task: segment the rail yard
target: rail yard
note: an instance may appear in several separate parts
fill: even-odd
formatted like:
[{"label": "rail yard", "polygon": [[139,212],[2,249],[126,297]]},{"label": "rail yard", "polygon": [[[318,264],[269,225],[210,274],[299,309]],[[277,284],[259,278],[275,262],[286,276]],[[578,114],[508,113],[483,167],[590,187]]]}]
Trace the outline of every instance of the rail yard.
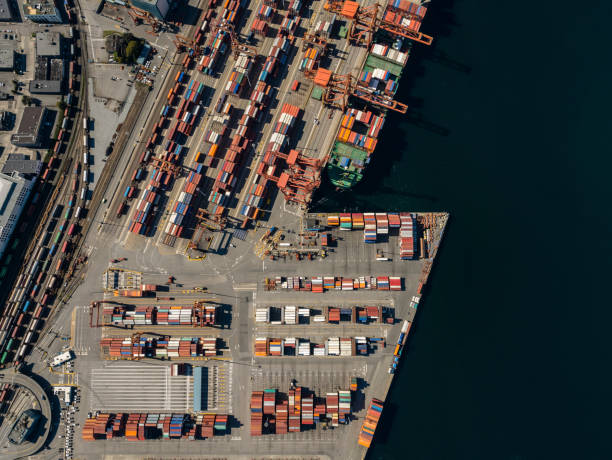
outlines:
[{"label": "rail yard", "polygon": [[[97,11],[66,1],[73,54],[69,66],[69,93],[59,134],[29,203],[37,212],[22,260],[2,282],[4,300],[0,325],[0,360],[4,380],[27,373],[49,383],[38,400],[52,399],[51,415],[44,417],[38,438],[28,433],[23,444],[34,451],[46,442],[65,458],[103,458],[111,455],[208,458],[275,455],[362,459],[376,437],[376,430],[394,374],[401,372],[402,358],[449,217],[446,213],[372,209],[317,213],[310,209],[311,199],[323,180],[347,191],[366,175],[389,112],[406,113],[407,106],[394,98],[413,46],[428,46],[433,39],[419,30],[427,10],[422,4],[406,0],[360,1],[191,0],[174,6],[164,21],[133,5],[101,6]],[[89,35],[94,15],[109,15],[124,28],[128,17],[147,34],[152,46],[170,46],[154,79],[144,70],[130,110],[113,140],[101,175],[89,172],[93,161],[91,128],[106,121],[92,118],[88,92],[94,46]],[[14,383],[0,387],[0,409],[17,417],[26,404]],[[64,400],[50,394],[50,387],[66,392]]]}]

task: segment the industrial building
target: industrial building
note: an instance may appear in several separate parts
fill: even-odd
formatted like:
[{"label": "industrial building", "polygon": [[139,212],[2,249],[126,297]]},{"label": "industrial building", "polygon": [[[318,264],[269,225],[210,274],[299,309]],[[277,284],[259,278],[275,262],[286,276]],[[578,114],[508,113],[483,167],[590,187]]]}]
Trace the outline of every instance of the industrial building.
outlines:
[{"label": "industrial building", "polygon": [[2,255],[12,234],[34,184],[34,180],[29,180],[15,172],[11,175],[0,173],[0,256]]},{"label": "industrial building", "polygon": [[147,12],[155,18],[159,20],[164,20],[166,17],[172,5],[174,0],[131,0],[130,4],[137,8]]},{"label": "industrial building", "polygon": [[13,43],[7,42],[0,42],[0,71],[11,71],[14,69],[15,61],[15,56],[14,47]]},{"label": "industrial building", "polygon": [[47,112],[47,109],[43,107],[32,106],[30,107],[25,107],[23,113],[17,132],[11,136],[11,143],[16,146],[36,148],[42,146],[42,124]]},{"label": "industrial building", "polygon": [[24,0],[23,5],[24,17],[36,23],[62,23],[63,21],[59,10],[56,6],[53,0]]},{"label": "industrial building", "polygon": [[14,173],[19,173],[22,177],[33,178],[31,176],[38,176],[42,169],[42,161],[38,159],[31,159],[29,155],[17,153],[10,153],[7,157],[1,171],[2,174],[10,175]]},{"label": "industrial building", "polygon": [[59,32],[37,32],[36,35],[36,57],[61,57],[61,36]]},{"label": "industrial building", "polygon": [[0,0],[0,21],[9,22],[7,21],[12,21],[12,12],[9,1],[7,0]]},{"label": "industrial building", "polygon": [[58,94],[62,92],[63,79],[64,75],[64,62],[61,56],[61,50],[62,36],[57,32],[40,32],[36,34],[36,56],[34,74],[34,79],[30,82],[29,89],[31,94]]}]

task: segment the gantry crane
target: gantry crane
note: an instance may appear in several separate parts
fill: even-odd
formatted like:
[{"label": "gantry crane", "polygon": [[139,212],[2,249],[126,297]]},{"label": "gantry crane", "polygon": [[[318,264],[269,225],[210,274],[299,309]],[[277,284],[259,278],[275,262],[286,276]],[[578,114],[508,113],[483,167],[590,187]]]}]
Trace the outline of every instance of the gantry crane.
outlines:
[{"label": "gantry crane", "polygon": [[333,106],[338,107],[344,112],[348,105],[348,97],[351,96],[361,99],[371,104],[405,114],[407,112],[408,106],[395,100],[387,95],[379,94],[370,88],[355,79],[351,74],[339,75],[333,73],[327,69],[320,68],[315,71],[309,71],[305,72],[305,76],[313,80],[315,84],[324,88],[323,103]]},{"label": "gantry crane", "polygon": [[275,176],[276,165],[266,165],[261,162],[262,168],[261,175],[267,179],[275,183],[288,202],[293,202],[304,205],[308,203],[311,194],[320,184],[320,179],[313,174],[308,175],[302,170],[286,172],[286,171],[281,172],[280,176]]},{"label": "gantry crane", "polygon": [[178,52],[180,52],[186,49],[192,49],[198,54],[202,52],[202,47],[193,40],[180,34],[176,34],[173,40]]},{"label": "gantry crane", "polygon": [[157,157],[151,157],[150,164],[155,168],[157,168],[164,172],[171,174],[176,178],[184,171],[187,173],[191,171],[191,172],[195,172],[196,170],[187,166],[183,165],[175,164]]},{"label": "gantry crane", "polygon": [[303,40],[303,44],[302,51],[304,51],[309,45],[320,49],[323,54],[326,51],[328,44],[327,40],[319,36],[309,33],[305,33]]},{"label": "gantry crane", "polygon": [[[132,360],[139,360],[141,359],[140,352],[140,348],[138,347],[142,334],[141,332],[136,332],[131,335],[132,348],[131,351],[132,356],[131,357]],[[134,357],[134,349],[137,348],[138,352],[136,353],[136,357]]]},{"label": "gantry crane", "polygon": [[[378,17],[379,4],[375,4],[370,6],[361,6],[356,1],[348,0],[344,1],[340,0],[330,0],[323,6],[326,10],[340,15],[351,20],[351,24],[349,32],[349,39],[354,42],[365,43],[368,47],[372,42],[373,36],[377,29],[382,29],[394,35],[410,39],[430,46],[434,38],[418,31],[418,27],[414,29]],[[419,16],[411,13],[392,9],[409,20],[420,22],[423,18]]]},{"label": "gantry crane", "polygon": [[144,22],[150,25],[151,30],[146,33],[156,36],[158,36],[158,33],[161,29],[161,23],[148,12],[134,6],[130,5],[127,9],[127,13],[132,19],[135,25]]},{"label": "gantry crane", "polygon": [[223,230],[226,225],[226,218],[218,215],[210,216],[210,213],[205,209],[199,208],[196,213],[196,220],[201,224],[206,225],[216,230]]},{"label": "gantry crane", "polygon": [[257,56],[257,51],[256,47],[245,44],[240,41],[234,29],[234,25],[225,21],[221,21],[214,28],[215,32],[221,30],[227,33],[230,37],[231,45],[234,56],[235,59],[241,54],[245,54],[253,58]]},{"label": "gantry crane", "polygon": [[290,170],[295,174],[300,174],[306,176],[310,174],[313,178],[317,177],[321,170],[323,162],[321,160],[307,157],[297,150],[291,149],[288,155],[278,151],[267,151],[264,157],[264,162],[270,164],[274,164],[274,158],[279,158],[285,161]]}]

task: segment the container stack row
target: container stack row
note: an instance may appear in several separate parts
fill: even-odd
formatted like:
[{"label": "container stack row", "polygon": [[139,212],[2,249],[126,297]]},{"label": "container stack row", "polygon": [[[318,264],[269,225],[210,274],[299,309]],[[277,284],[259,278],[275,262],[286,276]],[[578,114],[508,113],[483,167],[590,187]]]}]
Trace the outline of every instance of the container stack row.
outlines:
[{"label": "container stack row", "polygon": [[130,232],[144,235],[148,235],[151,229],[155,212],[161,196],[159,192],[159,187],[152,184],[156,183],[159,184],[156,172],[158,170],[154,170],[152,176],[151,182],[144,190],[140,198],[134,211],[132,222],[130,226]]},{"label": "container stack row", "polygon": [[361,428],[358,439],[358,443],[364,447],[369,448],[375,433],[378,422],[382,413],[383,406],[383,402],[375,398],[373,398],[367,411],[366,416]]},{"label": "container stack row", "polygon": [[[209,9],[204,15],[201,23],[198,29],[194,38],[195,45],[200,45],[204,42],[204,38],[209,27],[214,11],[212,8],[212,5],[209,5]],[[186,62],[183,67],[189,67],[190,62]]]},{"label": "container stack row", "polygon": [[[294,305],[289,305],[281,307],[259,307],[255,309],[255,319],[256,323],[263,323],[275,325],[289,325],[315,323],[323,323],[338,324],[342,322],[352,322],[361,324],[382,323],[394,324],[394,316],[393,309],[389,307],[377,306],[371,306],[337,307],[329,306],[316,308],[302,307],[298,307]],[[331,289],[334,288],[332,284]]]},{"label": "container stack row", "polygon": [[172,211],[171,215],[165,230],[166,234],[177,237],[181,236],[184,228],[190,207],[193,203],[196,190],[200,184],[203,176],[203,165],[198,163],[195,167],[195,171],[190,171],[183,186],[183,189],[171,209]]},{"label": "container stack row", "polygon": [[[277,157],[269,152],[282,152],[288,143],[290,130],[298,119],[301,111],[299,107],[285,103],[282,108],[266,148],[266,154],[259,164],[256,171],[257,175],[256,179],[241,209],[241,213],[244,217],[255,218],[262,201],[261,199],[265,194],[265,190],[266,186],[269,182],[267,178],[276,176],[283,169],[281,165],[277,163]],[[258,197],[255,195],[254,190],[259,184],[263,184],[263,189],[262,196]]]},{"label": "container stack row", "polygon": [[[225,136],[231,132],[230,126],[232,106],[227,100],[227,94],[223,94],[216,103],[216,110],[221,114],[214,116],[218,123],[215,131],[211,130],[209,136],[205,138],[211,145],[204,160],[205,164],[212,163],[214,158],[221,158],[221,164],[209,195],[208,200],[212,208],[212,215],[221,215],[224,211],[230,199],[232,191],[237,183],[238,164],[242,158],[242,154],[246,149],[248,145],[248,130],[239,127],[229,146],[225,149],[222,158],[220,154],[222,150],[218,148],[224,141]],[[239,58],[245,56],[240,54]]]},{"label": "container stack row", "polygon": [[132,308],[125,306],[117,306],[109,304],[105,304],[103,310],[104,320],[105,324],[112,324],[120,326],[163,325],[201,325],[212,326],[216,324],[216,307],[211,305],[206,305],[200,309],[196,309],[192,306],[136,306]]},{"label": "container stack row", "polygon": [[262,3],[257,13],[257,19],[262,20],[267,22],[271,21],[272,18],[274,14],[274,8],[264,3]]},{"label": "container stack row", "polygon": [[[364,243],[376,243],[378,235],[388,235],[391,229],[398,229],[400,238],[400,247],[402,247],[402,240],[404,246],[412,248],[412,251],[407,251],[401,259],[413,259],[416,255],[416,224],[414,215],[404,212],[398,213],[342,213],[338,215],[328,215],[327,218],[326,226],[331,228],[338,227],[342,230],[364,229]],[[410,239],[403,240],[405,237]]]},{"label": "container stack row", "polygon": [[311,71],[315,69],[319,59],[320,50],[316,47],[307,47],[304,52],[303,56],[299,64],[299,70],[303,72],[306,71]]},{"label": "container stack row", "polygon": [[379,338],[356,337],[352,338],[330,337],[322,343],[314,343],[310,339],[290,337],[280,338],[256,337],[254,341],[254,352],[256,357],[283,356],[364,356],[369,355],[370,349],[370,344],[384,344],[383,340]]},{"label": "container stack row", "polygon": [[275,389],[266,389],[262,391],[252,391],[250,405],[251,436],[259,436],[267,434],[286,434],[315,428],[321,423],[333,426],[338,426],[347,422],[351,412],[351,393],[348,389],[327,393],[323,396],[318,397],[313,393],[300,386],[289,390],[287,394],[279,392]]},{"label": "container stack row", "polygon": [[102,353],[105,357],[112,359],[118,359],[135,360],[145,358],[155,358],[160,359],[173,358],[188,359],[206,356],[215,356],[217,353],[217,338],[191,337],[169,337],[163,336],[158,338],[149,338],[141,337],[133,342],[132,338],[114,338],[110,337],[102,338],[100,342]]},{"label": "container stack row", "polygon": [[404,321],[394,350],[394,356],[393,360],[389,369],[389,373],[393,374],[397,371],[399,364],[399,359],[402,353],[405,344],[409,334],[412,323],[408,321]]},{"label": "container stack row", "polygon": [[[274,40],[258,77],[256,85],[251,94],[250,99],[261,111],[265,110],[268,104],[272,78],[276,76],[279,67],[286,64],[293,43],[292,32],[297,27],[300,18],[296,15],[300,8],[291,9],[283,19],[282,26]],[[246,219],[256,219],[263,205],[269,181],[267,173],[274,172],[274,168],[270,171],[268,166],[275,166],[266,164],[263,159],[257,167],[257,173],[252,184],[247,192],[247,196],[239,213]],[[287,113],[299,115],[299,108],[285,104],[280,115],[287,122]],[[270,136],[277,140],[282,140],[282,134],[275,132]],[[276,149],[272,149],[268,146],[265,151],[274,150],[280,151],[281,146]]]},{"label": "container stack row", "polygon": [[334,289],[346,291],[359,290],[388,290],[397,291],[402,290],[402,278],[393,276],[364,276],[353,278],[328,276],[300,277],[296,276],[292,277],[281,277],[279,276],[273,279],[266,279],[266,287],[268,290],[283,289],[289,289],[297,291],[301,291],[322,292]]},{"label": "container stack row", "polygon": [[[227,40],[230,35],[224,30],[218,28],[215,34],[210,34],[209,40],[206,43],[206,48],[211,51],[203,54],[198,63],[197,69],[207,75],[214,75],[216,67],[219,63],[221,58],[226,52],[228,48]],[[225,0],[222,4],[221,16],[218,21],[227,23],[231,25],[237,25],[238,17],[241,13],[245,4],[249,2],[245,0]]]},{"label": "container stack row", "polygon": [[288,15],[283,18],[280,26],[280,30],[287,35],[294,35],[296,30],[300,23],[302,19],[298,16],[294,16]]},{"label": "container stack row", "polygon": [[82,432],[82,439],[90,441],[118,438],[124,438],[129,441],[141,441],[157,439],[166,440],[180,439],[187,440],[205,439],[226,434],[229,415],[221,414],[200,414],[196,415],[186,414],[132,413],[121,413],[115,414],[101,413],[96,416],[86,419]]},{"label": "container stack row", "polygon": [[413,216],[408,213],[400,213],[400,236],[399,240],[400,250],[400,259],[407,260],[414,259],[417,253],[416,248],[416,243],[417,239],[416,234],[416,224]]},{"label": "container stack row", "polygon": [[331,35],[335,22],[335,17],[330,20],[318,20],[315,24],[313,31],[316,35],[324,36],[328,37]]},{"label": "container stack row", "polygon": [[240,97],[249,83],[249,79],[254,66],[254,59],[246,54],[240,54],[236,61],[226,84],[225,90],[228,94]]},{"label": "container stack row", "polygon": [[268,23],[264,20],[257,18],[253,21],[251,30],[256,34],[260,36],[265,37],[268,35],[269,30]]}]

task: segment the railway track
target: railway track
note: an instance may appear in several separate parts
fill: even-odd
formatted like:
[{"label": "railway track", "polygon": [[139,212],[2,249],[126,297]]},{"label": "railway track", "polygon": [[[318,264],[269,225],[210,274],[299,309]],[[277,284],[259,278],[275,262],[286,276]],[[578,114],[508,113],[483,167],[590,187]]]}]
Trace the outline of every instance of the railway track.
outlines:
[{"label": "railway track", "polygon": [[[22,268],[10,293],[0,320],[0,366],[7,366],[11,360],[16,367],[25,359],[38,337],[39,331],[53,311],[53,299],[57,297],[62,288],[63,280],[68,272],[71,250],[79,241],[79,227],[84,220],[89,191],[87,113],[87,48],[84,33],[79,33],[78,38],[74,37],[76,48],[80,50],[80,58],[79,91],[72,93],[73,98],[78,96],[78,104],[69,110],[74,110],[72,134],[67,144],[64,159],[57,171],[57,182],[38,221],[38,226],[28,246]],[[71,88],[75,80],[76,74],[71,74]],[[84,139],[82,148],[80,139]]]}]

